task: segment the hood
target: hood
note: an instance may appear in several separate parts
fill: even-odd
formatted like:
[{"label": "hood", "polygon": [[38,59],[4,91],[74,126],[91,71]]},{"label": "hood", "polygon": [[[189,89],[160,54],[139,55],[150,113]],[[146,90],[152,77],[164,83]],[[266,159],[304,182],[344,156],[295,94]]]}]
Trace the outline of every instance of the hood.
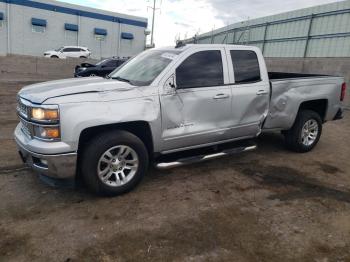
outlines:
[{"label": "hood", "polygon": [[60,80],[46,82],[30,85],[25,87],[19,92],[19,96],[32,102],[40,104],[50,98],[58,97],[62,96],[83,94],[88,93],[93,93],[109,91],[133,91],[131,97],[135,96],[139,88],[136,88],[127,83],[118,81],[116,80],[100,78],[101,77],[90,77],[88,78],[76,78]]}]

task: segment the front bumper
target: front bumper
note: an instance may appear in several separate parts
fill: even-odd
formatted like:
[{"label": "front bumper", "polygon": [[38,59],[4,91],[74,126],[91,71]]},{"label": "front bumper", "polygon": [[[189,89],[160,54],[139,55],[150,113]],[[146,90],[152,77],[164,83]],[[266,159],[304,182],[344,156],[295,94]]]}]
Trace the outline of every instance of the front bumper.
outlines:
[{"label": "front bumper", "polygon": [[76,173],[76,169],[77,155],[76,153],[72,153],[52,155],[45,155],[39,154],[29,151],[22,147],[17,143],[18,149],[20,156],[24,163],[31,167],[36,173],[47,176],[52,178],[61,179],[65,179],[74,178]]},{"label": "front bumper", "polygon": [[39,174],[47,176],[52,178],[59,179],[65,179],[74,178],[76,174],[77,158],[77,152],[53,154],[53,153],[46,154],[38,153],[31,151],[25,143],[24,136],[25,136],[21,131],[18,125],[15,131],[15,139],[17,146],[18,151],[22,160],[26,164]]}]

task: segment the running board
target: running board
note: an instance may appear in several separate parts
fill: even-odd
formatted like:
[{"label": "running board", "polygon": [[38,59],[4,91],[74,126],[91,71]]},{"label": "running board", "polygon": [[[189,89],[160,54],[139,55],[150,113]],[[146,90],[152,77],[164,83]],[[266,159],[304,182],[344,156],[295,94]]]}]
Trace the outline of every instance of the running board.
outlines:
[{"label": "running board", "polygon": [[189,156],[191,157],[182,158],[169,162],[163,162],[155,163],[155,166],[157,169],[164,170],[181,166],[186,165],[192,164],[205,161],[214,159],[239,153],[255,150],[258,147],[255,145],[251,145],[249,146],[245,146],[228,149],[221,151],[221,152],[203,155]]}]

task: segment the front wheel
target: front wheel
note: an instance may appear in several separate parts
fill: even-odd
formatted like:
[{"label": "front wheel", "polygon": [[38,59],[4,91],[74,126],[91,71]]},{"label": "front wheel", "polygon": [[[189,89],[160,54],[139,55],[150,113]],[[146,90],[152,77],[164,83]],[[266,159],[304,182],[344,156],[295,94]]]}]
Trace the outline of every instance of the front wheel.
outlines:
[{"label": "front wheel", "polygon": [[140,139],[131,133],[124,131],[113,131],[104,133],[99,135],[90,141],[83,151],[81,165],[82,174],[84,181],[90,190],[97,194],[113,196],[122,194],[127,192],[134,188],[142,179],[148,168],[148,153],[146,147]]},{"label": "front wheel", "polygon": [[284,133],[287,146],[290,149],[297,152],[306,152],[310,151],[315,147],[319,140],[322,132],[322,121],[318,113],[311,110],[304,110],[299,112],[294,124],[292,128]]}]

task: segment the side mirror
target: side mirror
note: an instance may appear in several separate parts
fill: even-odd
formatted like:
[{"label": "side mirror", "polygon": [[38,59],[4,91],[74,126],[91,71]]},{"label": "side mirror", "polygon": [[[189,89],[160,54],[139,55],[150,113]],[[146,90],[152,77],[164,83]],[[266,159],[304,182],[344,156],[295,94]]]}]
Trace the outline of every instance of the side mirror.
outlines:
[{"label": "side mirror", "polygon": [[176,86],[175,75],[176,74],[172,74],[166,81],[164,86],[165,92],[170,93],[175,93],[177,88]]}]

